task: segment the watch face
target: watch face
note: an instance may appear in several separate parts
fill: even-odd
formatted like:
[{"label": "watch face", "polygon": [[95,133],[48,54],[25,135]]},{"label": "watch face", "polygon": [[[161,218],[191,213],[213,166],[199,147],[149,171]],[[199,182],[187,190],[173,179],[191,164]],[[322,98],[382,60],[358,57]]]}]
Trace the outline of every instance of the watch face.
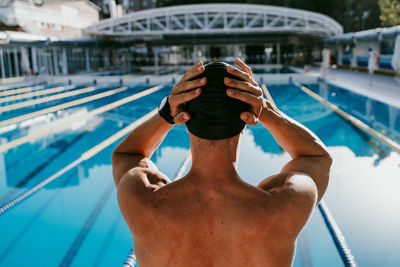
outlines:
[{"label": "watch face", "polygon": [[168,97],[164,97],[161,102],[158,109],[160,111],[165,105],[167,101]]}]

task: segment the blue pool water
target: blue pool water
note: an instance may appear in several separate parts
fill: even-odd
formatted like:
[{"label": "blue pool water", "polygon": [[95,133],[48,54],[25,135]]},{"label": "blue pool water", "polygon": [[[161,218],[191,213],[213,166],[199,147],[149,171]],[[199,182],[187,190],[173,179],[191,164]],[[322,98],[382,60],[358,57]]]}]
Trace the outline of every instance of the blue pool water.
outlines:
[{"label": "blue pool water", "polygon": [[[117,141],[88,160],[81,163],[23,201],[0,215],[0,266],[29,266],[33,263],[37,266],[121,266],[133,245],[130,233],[119,211],[111,171],[110,155]],[[400,195],[398,191],[400,184],[400,155],[377,140],[345,122],[337,115],[293,85],[269,85],[270,92],[279,108],[314,131],[327,146],[334,159],[330,185],[324,198],[342,231],[351,250],[360,266],[400,266],[400,229]],[[155,108],[163,97],[169,93],[172,85],[166,84],[161,90],[91,118],[71,124],[55,132],[0,153],[0,207],[80,157],[83,153]],[[290,158],[275,142],[272,136],[260,125],[247,128],[241,139],[239,165],[239,174],[252,184],[256,184],[266,177],[278,172]],[[315,210],[310,220],[299,237],[294,266],[344,266],[319,211]],[[0,134],[0,145],[32,134],[71,116],[78,116],[142,91],[150,86],[144,85],[131,85],[126,91],[57,112],[47,121],[41,121],[22,128],[17,128]],[[184,126],[175,126],[152,158],[162,172],[173,178],[189,150],[189,138]],[[367,101],[372,101],[356,95],[352,96],[338,88],[309,84],[310,88],[324,96],[335,95],[334,99],[329,99],[361,119]],[[391,137],[396,137],[400,131],[396,125],[400,118],[400,112],[391,111],[389,116],[385,112],[394,108],[377,103],[374,112],[374,121],[369,115],[371,126]],[[1,114],[1,121],[62,103],[121,87],[117,84],[97,86],[98,90],[66,99],[49,102]],[[76,89],[91,85],[76,85]]]}]

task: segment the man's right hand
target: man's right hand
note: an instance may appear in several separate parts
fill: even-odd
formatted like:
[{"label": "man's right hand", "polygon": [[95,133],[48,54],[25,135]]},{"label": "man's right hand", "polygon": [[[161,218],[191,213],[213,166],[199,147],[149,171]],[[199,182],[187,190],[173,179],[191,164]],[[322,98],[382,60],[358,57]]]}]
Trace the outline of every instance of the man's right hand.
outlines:
[{"label": "man's right hand", "polygon": [[175,86],[172,90],[171,95],[167,98],[171,108],[171,115],[174,119],[174,121],[177,125],[181,125],[190,119],[190,115],[186,112],[181,110],[181,105],[197,97],[202,93],[200,87],[204,86],[207,82],[206,78],[190,80],[204,72],[203,62],[200,61],[196,64],[187,70],[182,78]]}]

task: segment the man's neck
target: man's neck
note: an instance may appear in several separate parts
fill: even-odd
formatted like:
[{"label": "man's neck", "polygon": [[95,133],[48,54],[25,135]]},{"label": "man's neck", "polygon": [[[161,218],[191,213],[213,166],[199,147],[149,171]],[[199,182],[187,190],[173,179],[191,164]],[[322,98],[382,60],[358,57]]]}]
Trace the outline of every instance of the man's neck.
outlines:
[{"label": "man's neck", "polygon": [[197,180],[198,183],[212,185],[218,185],[222,183],[231,182],[240,179],[236,171],[237,159],[238,136],[237,139],[230,140],[216,141],[207,142],[208,141],[191,138],[192,166],[190,172],[190,177]]}]

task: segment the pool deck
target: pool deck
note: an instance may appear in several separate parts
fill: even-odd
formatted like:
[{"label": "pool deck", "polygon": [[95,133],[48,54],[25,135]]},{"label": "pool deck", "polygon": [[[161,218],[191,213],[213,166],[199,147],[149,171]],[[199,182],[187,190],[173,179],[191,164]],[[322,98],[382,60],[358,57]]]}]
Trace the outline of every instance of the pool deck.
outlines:
[{"label": "pool deck", "polygon": [[365,73],[358,72],[345,70],[331,70],[327,73],[326,80],[327,82],[337,86],[342,87],[354,92],[380,101],[393,106],[400,108],[400,79],[389,76],[378,74],[374,74],[372,78],[372,83],[370,84],[369,74]]}]

